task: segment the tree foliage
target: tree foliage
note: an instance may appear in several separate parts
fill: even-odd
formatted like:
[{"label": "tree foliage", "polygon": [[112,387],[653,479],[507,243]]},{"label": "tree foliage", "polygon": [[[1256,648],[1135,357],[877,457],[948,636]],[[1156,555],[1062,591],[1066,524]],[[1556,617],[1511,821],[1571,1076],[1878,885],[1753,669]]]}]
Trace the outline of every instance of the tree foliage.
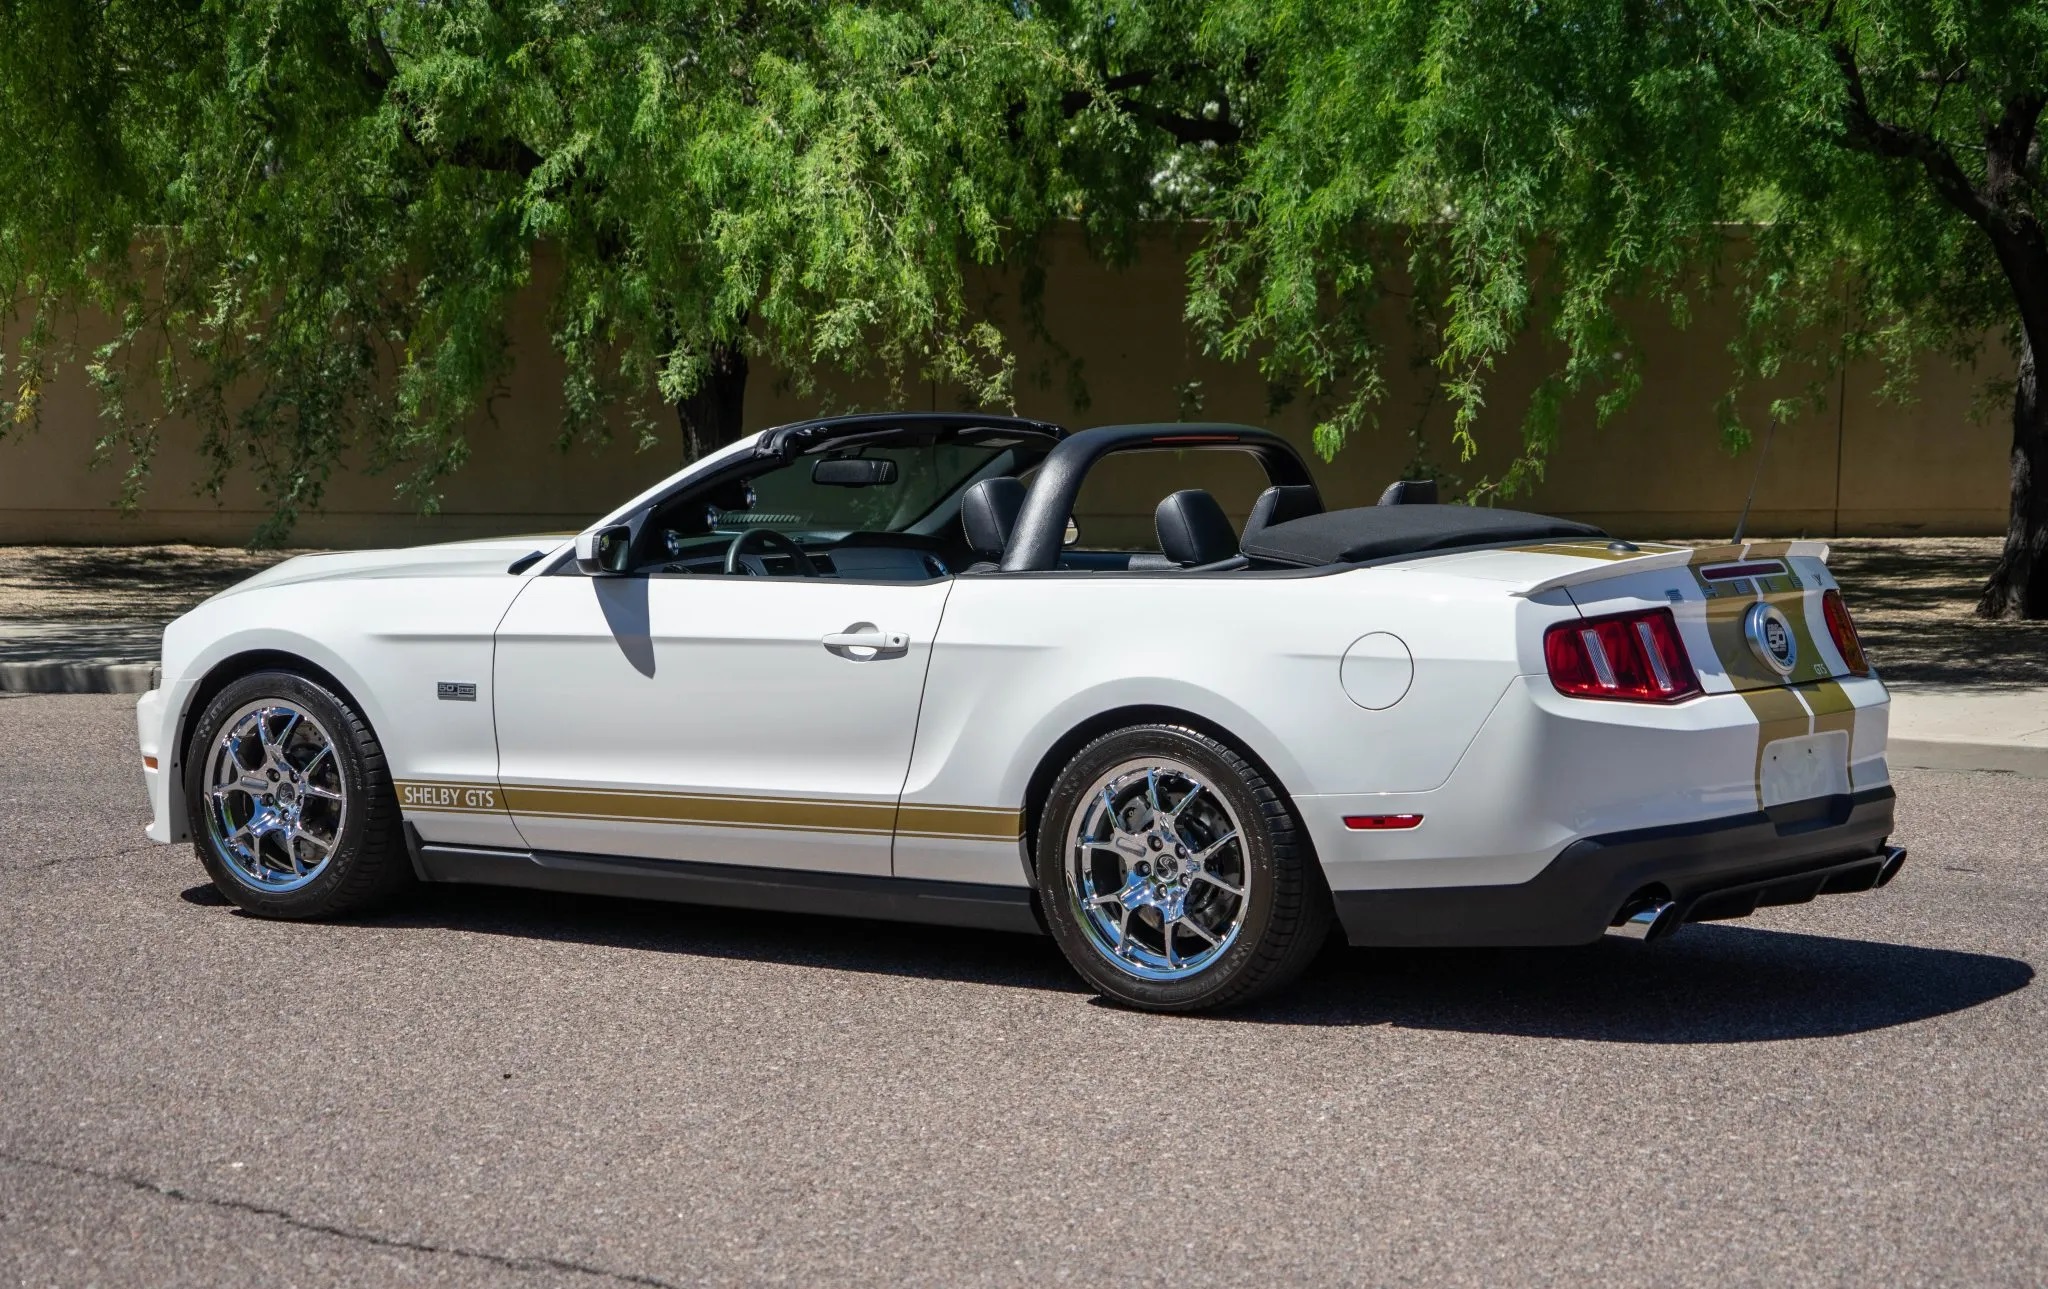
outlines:
[{"label": "tree foliage", "polygon": [[1233,92],[1245,131],[1208,208],[1218,230],[1193,265],[1191,315],[1225,354],[1260,355],[1273,371],[1327,394],[1316,440],[1328,452],[1374,421],[1388,339],[1370,323],[1396,279],[1412,289],[1410,315],[1441,374],[1465,457],[1495,363],[1530,329],[1550,336],[1563,356],[1525,408],[1520,452],[1502,476],[1474,481],[1474,496],[1512,495],[1540,476],[1568,397],[1585,394],[1603,419],[1635,395],[1642,362],[1620,311],[1630,299],[1656,301],[1682,323],[1705,296],[1733,298],[1742,321],[1722,417],[1732,444],[1748,441],[1733,395],[1747,383],[1804,372],[1806,397],[1776,401],[1770,415],[1786,419],[1820,399],[1842,364],[1876,355],[1903,384],[1915,355],[1930,350],[1973,359],[1987,334],[2004,336],[2021,373],[2014,388],[2013,524],[1985,611],[2048,616],[2048,436],[2033,361],[2048,343],[2048,244],[2043,241],[2040,116],[2048,95],[2048,6],[2034,0],[1833,0],[1824,4],[1704,0],[1399,0],[1347,6],[1307,0],[1218,0],[1200,13],[1201,56],[1212,67],[1245,69]]},{"label": "tree foliage", "polygon": [[166,416],[196,417],[215,484],[247,462],[278,510],[271,537],[317,499],[341,447],[354,444],[377,466],[403,465],[422,500],[468,450],[462,429],[504,377],[510,300],[547,272],[554,342],[567,362],[565,434],[604,433],[607,409],[625,408],[649,436],[648,396],[679,404],[752,353],[799,377],[839,367],[949,382],[1000,399],[1010,362],[994,330],[968,306],[962,271],[1043,225],[1064,199],[1045,136],[1068,126],[1059,95],[1076,82],[1059,47],[1009,10],[965,0],[921,0],[881,6],[789,0],[569,0],[339,5],[313,0],[9,3],[0,86],[0,279],[27,334],[5,412],[24,423],[62,350],[68,309],[87,300],[119,319],[119,336],[83,357],[108,400],[107,449],[126,449],[143,475]]},{"label": "tree foliage", "polygon": [[565,434],[599,433],[608,408],[674,403],[697,447],[732,434],[749,357],[797,376],[838,368],[944,381],[999,402],[1011,357],[964,287],[970,264],[1031,265],[1037,238],[1056,221],[1077,221],[1105,259],[1127,255],[1144,220],[1201,221],[1189,278],[1189,323],[1217,353],[1262,362],[1276,386],[1309,397],[1325,454],[1378,423],[1385,368],[1420,338],[1469,461],[1496,364],[1521,335],[1542,333],[1561,357],[1525,407],[1513,464],[1465,487],[1475,501],[1514,495],[1539,479],[1568,407],[1612,416],[1644,380],[1625,310],[1647,300],[1682,322],[1708,297],[1732,301],[1741,319],[1722,416],[1731,443],[1747,441],[1736,393],[1796,372],[1804,390],[1771,406],[1782,419],[1818,402],[1843,364],[1877,356],[1902,383],[1920,352],[1972,357],[1991,334],[2015,357],[2012,528],[1986,611],[2048,615],[2048,422],[2033,361],[2048,339],[2039,119],[2048,97],[2048,4],[2041,0],[689,0],[454,0],[436,5],[0,0],[0,276],[27,337],[6,383],[10,418],[30,421],[72,301],[92,301],[121,319],[118,339],[86,356],[111,410],[107,441],[146,467],[162,414],[196,416],[218,478],[249,461],[286,522],[318,492],[342,444],[406,471],[422,499],[467,450],[462,431],[504,375],[506,305],[549,261],[554,339],[567,362]]}]

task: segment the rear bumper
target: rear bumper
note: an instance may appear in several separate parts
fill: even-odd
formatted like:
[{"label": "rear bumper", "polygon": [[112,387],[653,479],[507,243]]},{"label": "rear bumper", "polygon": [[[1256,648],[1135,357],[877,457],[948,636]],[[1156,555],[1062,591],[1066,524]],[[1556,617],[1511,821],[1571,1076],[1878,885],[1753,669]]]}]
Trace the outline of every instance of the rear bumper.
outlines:
[{"label": "rear bumper", "polygon": [[1499,885],[1335,891],[1337,911],[1350,943],[1363,946],[1532,946],[1588,943],[1600,938],[1628,902],[1649,890],[1677,904],[1676,919],[1694,921],[1746,916],[1760,905],[1801,903],[1819,894],[1869,889],[1893,823],[1894,790],[1888,786],[1696,823],[1638,829],[1584,838],[1563,849],[1529,881]]}]

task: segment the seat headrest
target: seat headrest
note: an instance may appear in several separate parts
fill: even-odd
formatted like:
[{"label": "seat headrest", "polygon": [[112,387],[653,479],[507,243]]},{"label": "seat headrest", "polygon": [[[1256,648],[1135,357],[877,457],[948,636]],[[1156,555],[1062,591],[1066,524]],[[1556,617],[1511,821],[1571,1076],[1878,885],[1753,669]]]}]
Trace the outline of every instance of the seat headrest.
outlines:
[{"label": "seat headrest", "polygon": [[1379,498],[1377,504],[1382,506],[1406,504],[1436,504],[1439,499],[1437,482],[1433,479],[1421,480],[1400,480],[1388,485]]},{"label": "seat headrest", "polygon": [[1008,543],[1025,498],[1026,488],[1017,478],[1004,476],[984,479],[972,485],[962,497],[960,514],[967,544],[974,553],[988,559],[999,559]]},{"label": "seat headrest", "polygon": [[1323,507],[1314,485],[1275,485],[1264,490],[1256,500],[1245,525],[1245,537],[1265,527],[1323,512]]},{"label": "seat headrest", "polygon": [[1210,493],[1200,489],[1186,489],[1166,497],[1155,510],[1155,524],[1161,550],[1170,561],[1183,567],[1207,564],[1230,558],[1238,553],[1238,536],[1228,517]]}]

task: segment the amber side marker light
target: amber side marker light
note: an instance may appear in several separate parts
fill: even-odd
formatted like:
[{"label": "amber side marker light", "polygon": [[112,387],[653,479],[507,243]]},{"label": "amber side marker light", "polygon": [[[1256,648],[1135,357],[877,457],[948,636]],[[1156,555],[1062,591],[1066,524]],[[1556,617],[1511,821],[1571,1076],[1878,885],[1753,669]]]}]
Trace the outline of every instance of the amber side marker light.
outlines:
[{"label": "amber side marker light", "polygon": [[158,758],[145,755],[142,759],[146,769],[153,770],[158,769]]},{"label": "amber side marker light", "polygon": [[1870,675],[1870,668],[1851,616],[1838,590],[1830,589],[1823,594],[1824,615],[1832,638],[1849,671],[1858,676]]},{"label": "amber side marker light", "polygon": [[1424,821],[1421,814],[1388,814],[1384,815],[1367,815],[1345,816],[1343,822],[1348,829],[1359,831],[1398,830],[1412,829]]}]

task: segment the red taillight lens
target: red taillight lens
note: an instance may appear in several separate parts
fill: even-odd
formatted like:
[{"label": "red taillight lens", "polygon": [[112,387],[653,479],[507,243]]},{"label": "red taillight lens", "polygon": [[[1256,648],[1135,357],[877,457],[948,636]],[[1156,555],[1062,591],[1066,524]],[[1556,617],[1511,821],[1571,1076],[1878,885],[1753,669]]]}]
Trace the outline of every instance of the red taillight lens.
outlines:
[{"label": "red taillight lens", "polygon": [[1644,702],[1675,702],[1701,693],[1699,682],[1686,654],[1671,610],[1659,609],[1558,623],[1547,630],[1544,642],[1546,665],[1557,691],[1570,696]]},{"label": "red taillight lens", "polygon": [[1833,641],[1850,672],[1858,676],[1869,675],[1870,669],[1852,618],[1838,590],[1830,589],[1823,594],[1824,615]]}]

